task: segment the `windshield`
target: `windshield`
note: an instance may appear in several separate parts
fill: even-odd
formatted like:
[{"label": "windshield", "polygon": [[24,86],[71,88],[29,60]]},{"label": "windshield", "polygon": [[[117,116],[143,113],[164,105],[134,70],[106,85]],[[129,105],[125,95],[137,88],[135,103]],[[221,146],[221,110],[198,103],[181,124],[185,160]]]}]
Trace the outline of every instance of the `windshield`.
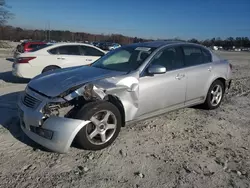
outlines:
[{"label": "windshield", "polygon": [[94,67],[112,70],[125,72],[129,72],[133,70],[136,70],[146,59],[156,48],[145,47],[131,46],[125,46],[112,51],[106,54],[106,55],[99,59],[94,63],[91,65]]}]

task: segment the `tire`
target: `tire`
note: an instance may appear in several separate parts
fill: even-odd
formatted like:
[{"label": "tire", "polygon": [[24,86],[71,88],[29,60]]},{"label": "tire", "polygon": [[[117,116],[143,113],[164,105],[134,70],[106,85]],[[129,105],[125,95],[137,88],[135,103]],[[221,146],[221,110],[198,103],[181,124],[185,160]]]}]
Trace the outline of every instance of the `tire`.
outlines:
[{"label": "tire", "polygon": [[42,73],[49,72],[47,71],[52,71],[57,69],[61,69],[59,68],[61,67],[55,66],[51,65],[53,66],[48,66],[43,69]]},{"label": "tire", "polygon": [[[204,103],[202,106],[206,109],[208,110],[212,110],[218,108],[220,105],[222,101],[225,91],[225,86],[222,81],[218,80],[215,80],[211,85],[208,91],[205,102]],[[221,89],[221,97],[219,97],[217,98],[220,100],[212,102],[213,100],[213,98],[215,94],[212,94],[212,92],[216,93],[215,91],[219,86]],[[219,96],[219,94],[217,94],[217,95]]]},{"label": "tire", "polygon": [[[76,115],[76,119],[87,120],[91,120],[89,119],[94,118],[95,120],[85,126],[79,131],[75,138],[75,141],[77,145],[81,148],[89,150],[100,150],[105,148],[111,145],[117,137],[120,131],[122,124],[122,120],[121,115],[119,111],[116,106],[115,107],[112,103],[104,101],[106,102],[92,102],[87,104],[80,109]],[[94,115],[100,115],[104,114],[104,119],[108,113],[104,112],[106,111],[110,113],[110,115],[107,122],[114,121],[114,123],[107,124],[103,123],[103,125],[100,120],[95,121],[99,118],[101,121],[102,117],[98,117]],[[114,130],[108,129],[109,125],[115,126],[113,125],[117,124]],[[103,139],[101,135],[102,135],[105,134],[106,140],[107,138],[106,142],[103,142]],[[91,135],[97,135],[92,138],[91,139]],[[98,144],[97,140],[101,141]],[[115,117],[116,121],[114,119]],[[102,121],[105,122],[104,120]]]}]

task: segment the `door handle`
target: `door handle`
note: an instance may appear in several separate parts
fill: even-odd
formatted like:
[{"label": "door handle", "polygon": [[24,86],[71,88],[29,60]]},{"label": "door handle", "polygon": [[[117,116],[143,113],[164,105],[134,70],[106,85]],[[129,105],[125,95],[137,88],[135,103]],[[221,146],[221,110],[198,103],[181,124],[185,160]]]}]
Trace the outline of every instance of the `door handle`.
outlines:
[{"label": "door handle", "polygon": [[212,72],[210,71],[212,71],[212,67],[210,66],[208,69],[208,71]]},{"label": "door handle", "polygon": [[56,58],[60,60],[65,60],[65,58]]},{"label": "door handle", "polygon": [[186,76],[183,74],[177,74],[175,78],[179,80],[180,80]]},{"label": "door handle", "polygon": [[92,59],[86,59],[86,61],[92,61]]}]

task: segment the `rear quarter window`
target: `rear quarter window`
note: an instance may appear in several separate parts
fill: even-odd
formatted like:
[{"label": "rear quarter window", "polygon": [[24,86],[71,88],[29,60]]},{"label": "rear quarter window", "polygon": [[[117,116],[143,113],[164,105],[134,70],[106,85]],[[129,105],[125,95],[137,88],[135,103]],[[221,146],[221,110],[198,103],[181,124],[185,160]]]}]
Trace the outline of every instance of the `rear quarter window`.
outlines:
[{"label": "rear quarter window", "polygon": [[207,63],[212,62],[212,57],[211,53],[207,50],[206,49],[202,49],[202,51],[204,63]]},{"label": "rear quarter window", "polygon": [[49,53],[54,55],[59,54],[58,52],[58,48],[54,48],[47,51],[49,52]]}]

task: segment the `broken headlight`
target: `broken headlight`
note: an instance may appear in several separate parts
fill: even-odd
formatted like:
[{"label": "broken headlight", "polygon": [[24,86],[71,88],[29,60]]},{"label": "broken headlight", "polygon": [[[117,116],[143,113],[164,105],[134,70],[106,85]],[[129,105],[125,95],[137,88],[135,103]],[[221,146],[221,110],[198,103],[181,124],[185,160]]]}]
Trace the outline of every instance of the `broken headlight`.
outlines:
[{"label": "broken headlight", "polygon": [[93,84],[88,84],[84,86],[84,89],[82,94],[85,99],[86,100],[90,100],[92,98]]},{"label": "broken headlight", "polygon": [[59,109],[61,108],[60,104],[61,105],[60,103],[49,103],[45,105],[43,109],[43,112],[45,116],[59,116],[60,112],[59,114]]},{"label": "broken headlight", "polygon": [[65,98],[63,97],[70,95],[79,89],[81,89],[82,85],[77,85],[79,86],[75,86],[67,90],[59,95],[59,97]]},{"label": "broken headlight", "polygon": [[66,117],[71,110],[74,106],[74,105],[69,102],[51,102],[47,104],[46,104],[43,109],[42,111],[44,115],[44,119],[45,121],[48,117],[53,116]]},{"label": "broken headlight", "polygon": [[[67,96],[63,97],[65,100],[70,101],[75,98],[80,96],[84,97],[85,100],[90,100],[93,96],[93,84],[87,84],[81,87],[76,89],[74,88],[70,89],[71,92],[70,93],[69,92]],[[74,89],[76,90],[73,90]]]},{"label": "broken headlight", "polygon": [[69,90],[73,92],[67,94],[69,95],[63,97],[63,99],[67,101],[71,101],[73,99],[81,96],[82,97],[86,100],[88,101],[94,99],[101,99],[101,100],[106,96],[105,91],[105,90],[101,88],[97,88],[97,87],[90,83],[87,84],[73,91],[72,90],[74,89]]}]

